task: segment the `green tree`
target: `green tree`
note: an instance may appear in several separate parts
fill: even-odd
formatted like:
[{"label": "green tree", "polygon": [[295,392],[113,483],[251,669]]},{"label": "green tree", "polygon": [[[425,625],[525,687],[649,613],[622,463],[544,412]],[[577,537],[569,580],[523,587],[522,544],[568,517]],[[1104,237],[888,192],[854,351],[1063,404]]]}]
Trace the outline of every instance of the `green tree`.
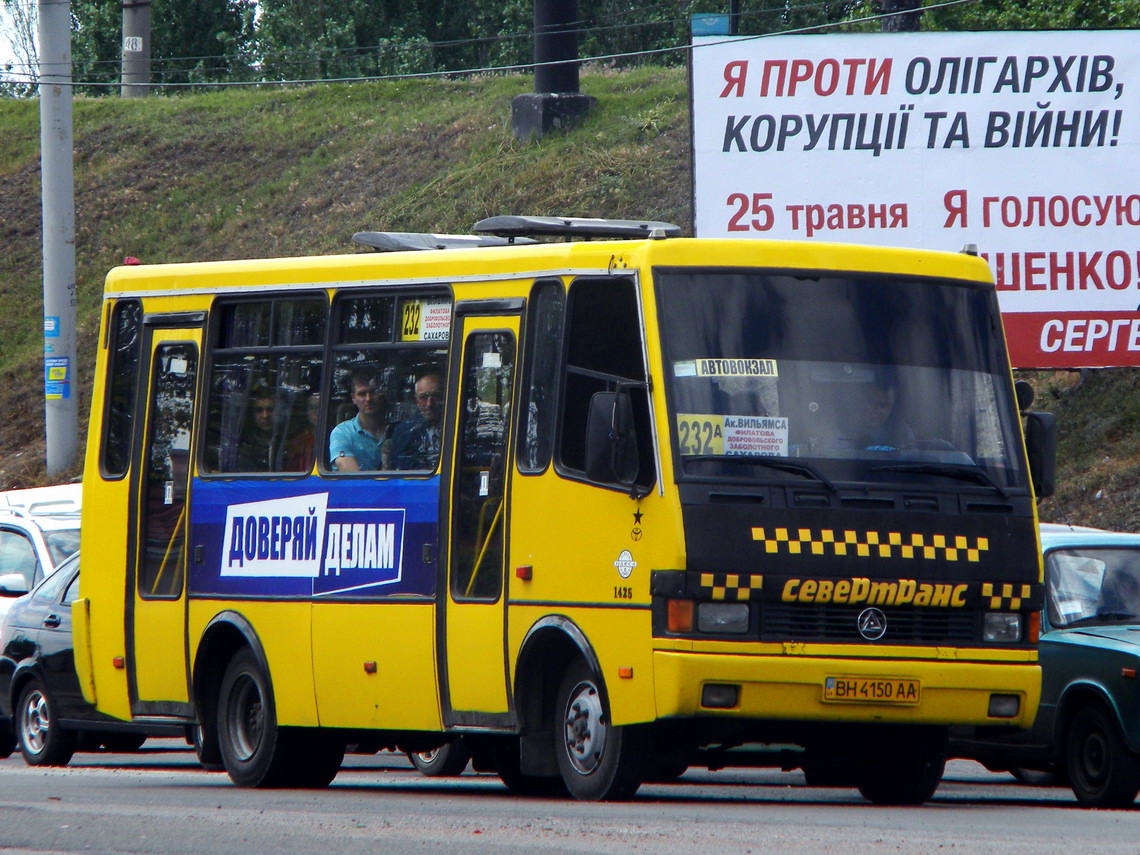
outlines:
[{"label": "green tree", "polygon": [[[251,52],[255,0],[151,0],[151,46],[152,80],[157,83],[190,83],[238,77],[249,78],[252,73]],[[118,83],[121,69],[122,0],[71,0],[73,31],[72,40],[73,74],[77,81],[110,84]],[[115,91],[113,87],[89,87],[96,95]]]},{"label": "green tree", "polygon": [[1016,30],[1059,29],[1108,29],[1140,26],[1140,0],[1111,0],[1095,3],[1084,0],[978,0],[978,2],[924,12],[924,29],[937,30]]},{"label": "green tree", "polygon": [[257,24],[257,53],[266,78],[278,80],[379,75],[434,71],[447,71],[524,62],[532,55],[528,34],[533,18],[531,0],[504,0],[493,4],[468,0],[277,0],[259,0]]}]

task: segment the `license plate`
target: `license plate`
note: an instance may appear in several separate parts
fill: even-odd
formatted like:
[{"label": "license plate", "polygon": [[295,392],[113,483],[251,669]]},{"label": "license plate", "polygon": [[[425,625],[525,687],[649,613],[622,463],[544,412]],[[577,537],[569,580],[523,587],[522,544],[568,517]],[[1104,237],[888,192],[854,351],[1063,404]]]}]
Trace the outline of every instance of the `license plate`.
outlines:
[{"label": "license plate", "polygon": [[920,682],[915,679],[879,677],[858,677],[830,676],[825,679],[823,700],[832,702],[861,703],[917,704],[920,700]]}]

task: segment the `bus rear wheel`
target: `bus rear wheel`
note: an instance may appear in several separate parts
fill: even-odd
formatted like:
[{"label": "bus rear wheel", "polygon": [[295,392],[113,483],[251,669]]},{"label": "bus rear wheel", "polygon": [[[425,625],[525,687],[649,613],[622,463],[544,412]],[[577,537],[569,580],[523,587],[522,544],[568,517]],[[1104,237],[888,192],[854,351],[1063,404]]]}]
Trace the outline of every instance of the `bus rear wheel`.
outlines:
[{"label": "bus rear wheel", "polygon": [[857,786],[861,794],[875,805],[921,805],[931,798],[941,782],[945,766],[945,739],[940,733],[899,735],[875,743],[876,750],[865,758],[855,776]]},{"label": "bus rear wheel", "polygon": [[462,774],[470,761],[471,756],[460,738],[450,743],[445,744],[437,748],[422,752],[408,752],[407,756],[415,768],[423,775],[429,777],[448,777]]},{"label": "bus rear wheel", "polygon": [[277,723],[271,685],[259,661],[247,647],[234,656],[227,668],[221,684],[217,722],[220,752],[226,771],[237,786],[257,788],[288,787],[318,788],[327,786],[337,774],[344,756],[345,743],[317,730],[279,727]]},{"label": "bus rear wheel", "polygon": [[632,797],[642,782],[642,754],[637,730],[628,726],[613,726],[608,704],[601,682],[583,660],[579,659],[572,663],[563,678],[558,691],[554,716],[557,762],[566,788],[574,798],[586,801],[623,800]]}]

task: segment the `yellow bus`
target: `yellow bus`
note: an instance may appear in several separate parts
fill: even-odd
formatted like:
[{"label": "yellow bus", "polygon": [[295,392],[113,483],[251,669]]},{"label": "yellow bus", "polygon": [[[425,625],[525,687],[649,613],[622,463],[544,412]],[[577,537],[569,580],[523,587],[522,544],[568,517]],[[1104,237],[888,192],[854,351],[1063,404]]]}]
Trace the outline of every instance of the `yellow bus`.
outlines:
[{"label": "yellow bus", "polygon": [[75,618],[83,690],[101,711],[124,719],[185,724],[204,763],[223,766],[238,786],[327,786],[349,750],[427,752],[462,740],[477,769],[496,772],[511,790],[617,800],[689,766],[775,763],[856,787],[875,803],[919,803],[935,792],[950,726],[1022,728],[1034,721],[1041,683],[1035,645],[1042,591],[1032,471],[1048,481],[1051,423],[1042,413],[1027,416],[1040,452],[1028,454],[991,275],[976,255],[826,244],[685,238],[669,223],[502,216],[480,221],[471,236],[360,232],[362,251],[336,256],[116,267],[107,277],[84,480],[83,587]]}]

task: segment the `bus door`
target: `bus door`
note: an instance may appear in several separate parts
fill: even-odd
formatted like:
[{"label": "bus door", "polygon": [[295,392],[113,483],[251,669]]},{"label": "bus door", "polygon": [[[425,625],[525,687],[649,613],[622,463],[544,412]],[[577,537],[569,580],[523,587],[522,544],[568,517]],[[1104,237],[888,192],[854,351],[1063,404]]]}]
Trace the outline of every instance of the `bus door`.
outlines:
[{"label": "bus door", "polygon": [[136,422],[144,432],[135,498],[131,508],[132,549],[128,555],[131,593],[127,627],[132,712],[137,715],[177,715],[190,713],[186,625],[186,539],[189,523],[188,489],[190,480],[195,399],[202,315],[147,316],[144,355],[149,359],[145,387],[147,394],[139,398]]},{"label": "bus door", "polygon": [[509,726],[513,723],[505,642],[506,619],[504,574],[507,563],[510,437],[519,316],[524,301],[473,301],[456,305],[456,336],[449,387],[454,393],[449,423],[455,435],[445,479],[445,507],[440,520],[448,520],[446,558],[440,565],[447,578],[439,612],[441,698],[446,725]]}]

